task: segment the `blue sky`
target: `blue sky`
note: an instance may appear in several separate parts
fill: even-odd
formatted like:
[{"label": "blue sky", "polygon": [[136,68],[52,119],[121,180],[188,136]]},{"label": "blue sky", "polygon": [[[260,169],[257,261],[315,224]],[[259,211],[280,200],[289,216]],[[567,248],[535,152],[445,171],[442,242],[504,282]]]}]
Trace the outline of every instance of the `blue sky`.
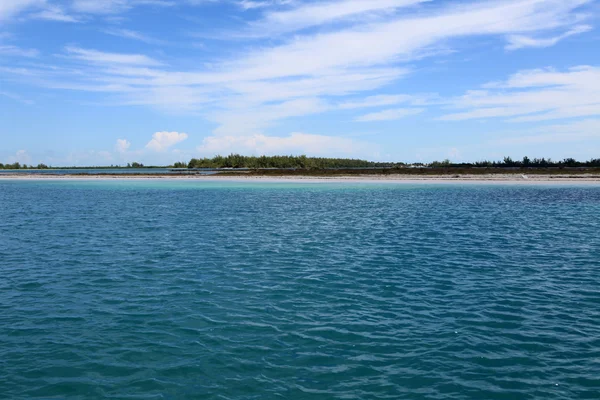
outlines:
[{"label": "blue sky", "polygon": [[122,164],[135,161],[158,165],[218,154],[300,154],[415,162],[449,158],[454,161],[530,157],[590,159],[600,157],[600,35],[597,29],[600,3],[593,0],[324,0],[0,0],[0,162],[45,163],[58,166]]}]

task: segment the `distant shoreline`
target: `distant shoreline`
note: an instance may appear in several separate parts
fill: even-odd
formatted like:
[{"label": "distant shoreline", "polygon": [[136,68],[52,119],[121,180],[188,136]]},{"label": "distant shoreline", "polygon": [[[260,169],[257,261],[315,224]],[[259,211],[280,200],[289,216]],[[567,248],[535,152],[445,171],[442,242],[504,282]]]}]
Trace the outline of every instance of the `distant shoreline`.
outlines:
[{"label": "distant shoreline", "polygon": [[573,175],[563,174],[549,175],[497,174],[463,174],[459,175],[453,174],[427,175],[398,174],[380,175],[340,175],[330,176],[298,175],[270,175],[266,176],[258,175],[230,174],[197,175],[153,174],[115,174],[89,175],[77,174],[54,175],[38,174],[0,174],[0,180],[171,180],[204,181],[262,182],[292,182],[314,183],[318,182],[363,183],[506,183],[529,184],[541,183],[546,184],[553,183],[572,184],[576,183],[589,184],[600,184],[600,174],[581,174]]}]

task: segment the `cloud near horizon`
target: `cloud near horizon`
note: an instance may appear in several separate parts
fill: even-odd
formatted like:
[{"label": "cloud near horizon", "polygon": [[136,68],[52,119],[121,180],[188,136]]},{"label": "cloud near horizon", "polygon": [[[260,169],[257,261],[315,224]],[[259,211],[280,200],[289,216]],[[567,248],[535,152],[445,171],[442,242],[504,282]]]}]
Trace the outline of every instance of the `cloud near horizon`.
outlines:
[{"label": "cloud near horizon", "polygon": [[600,67],[586,66],[578,66],[562,72],[552,69],[541,69],[521,71],[513,75],[506,82],[495,82],[484,85],[481,89],[468,91],[465,95],[455,99],[452,103],[453,107],[462,111],[445,115],[440,118],[446,121],[457,121],[473,119],[496,118],[503,118],[513,122],[533,122],[578,117],[600,116]]},{"label": "cloud near horizon", "polygon": [[145,147],[146,149],[158,152],[161,152],[166,150],[178,143],[182,142],[188,138],[188,135],[185,133],[171,132],[163,131],[161,132],[156,132],[153,136],[151,140]]},{"label": "cloud near horizon", "polygon": [[131,143],[125,139],[117,139],[116,145],[115,146],[115,150],[119,153],[123,153],[127,152],[131,145]]},{"label": "cloud near horizon", "polygon": [[202,145],[197,148],[200,154],[210,156],[234,153],[260,155],[297,154],[307,154],[319,156],[328,155],[338,156],[343,155],[349,156],[358,154],[363,151],[367,150],[375,154],[377,149],[372,145],[349,138],[318,135],[296,132],[284,137],[267,136],[260,134],[249,136],[213,136],[205,138]]}]

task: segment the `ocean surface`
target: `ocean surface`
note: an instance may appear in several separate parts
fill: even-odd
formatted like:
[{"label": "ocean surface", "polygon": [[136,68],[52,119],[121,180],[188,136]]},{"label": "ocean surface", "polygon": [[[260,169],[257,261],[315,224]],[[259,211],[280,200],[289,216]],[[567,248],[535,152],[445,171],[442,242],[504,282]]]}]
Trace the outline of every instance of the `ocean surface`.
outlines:
[{"label": "ocean surface", "polygon": [[0,181],[0,399],[600,399],[600,186],[371,184],[325,183],[321,184],[111,180],[79,181]]},{"label": "ocean surface", "polygon": [[217,171],[213,169],[188,169],[158,168],[92,168],[62,169],[0,169],[0,177],[3,175],[86,175],[112,175],[133,174],[146,175],[163,174],[186,175],[190,174],[209,175],[213,174]]}]

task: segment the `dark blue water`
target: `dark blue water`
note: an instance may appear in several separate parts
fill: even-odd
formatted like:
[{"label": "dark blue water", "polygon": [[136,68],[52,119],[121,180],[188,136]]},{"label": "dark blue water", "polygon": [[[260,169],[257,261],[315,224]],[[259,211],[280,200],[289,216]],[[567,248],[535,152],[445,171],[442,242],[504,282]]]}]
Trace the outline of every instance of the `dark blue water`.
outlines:
[{"label": "dark blue water", "polygon": [[600,187],[445,185],[256,184],[165,181],[0,181],[0,397],[10,399],[494,399],[598,399],[600,395]]}]

